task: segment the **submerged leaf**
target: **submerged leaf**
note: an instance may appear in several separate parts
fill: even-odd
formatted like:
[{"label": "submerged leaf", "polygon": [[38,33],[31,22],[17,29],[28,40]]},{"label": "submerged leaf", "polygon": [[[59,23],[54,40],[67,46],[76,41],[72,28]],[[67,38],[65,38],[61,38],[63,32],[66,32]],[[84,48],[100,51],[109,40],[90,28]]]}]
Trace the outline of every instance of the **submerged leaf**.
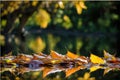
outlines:
[{"label": "submerged leaf", "polygon": [[104,64],[105,62],[103,59],[93,54],[91,54],[90,57],[91,62],[93,63]]}]

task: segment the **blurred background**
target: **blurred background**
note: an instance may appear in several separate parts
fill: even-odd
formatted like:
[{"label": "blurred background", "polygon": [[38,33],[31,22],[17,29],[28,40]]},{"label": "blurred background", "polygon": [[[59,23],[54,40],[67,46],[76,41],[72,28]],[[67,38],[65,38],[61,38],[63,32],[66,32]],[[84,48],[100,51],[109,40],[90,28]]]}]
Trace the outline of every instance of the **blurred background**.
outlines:
[{"label": "blurred background", "polygon": [[[0,6],[1,11],[0,18],[1,16],[0,37],[0,45],[1,47],[0,51],[1,56],[5,55],[10,52],[12,51],[13,55],[17,55],[19,53],[30,54],[34,54],[38,52],[42,52],[45,54],[49,54],[51,49],[61,54],[65,55],[67,51],[70,51],[76,54],[80,55],[89,56],[91,52],[92,53],[99,56],[103,56],[103,50],[105,50],[111,53],[111,54],[115,54],[118,58],[120,56],[120,52],[119,48],[120,38],[118,37],[120,34],[120,2],[115,1],[109,2],[111,1],[104,2],[106,1],[96,1],[98,2],[92,1],[60,1],[62,0],[56,1],[36,1],[38,0],[32,1],[27,0],[25,1],[1,1]],[[120,76],[120,72],[116,71],[112,71],[107,74],[103,77],[103,70],[99,70],[94,72],[90,74],[88,73],[84,73],[89,70],[82,70],[75,73],[68,78],[67,79],[65,78],[65,74],[64,72],[52,74],[48,76],[44,79],[42,79],[42,72],[32,72],[26,73],[23,75],[16,76],[7,72],[2,73],[3,77],[2,80],[15,80],[13,79],[20,80],[71,80],[75,79],[78,80],[113,80],[120,79],[119,74]],[[87,79],[86,79],[86,75],[87,75]]]}]

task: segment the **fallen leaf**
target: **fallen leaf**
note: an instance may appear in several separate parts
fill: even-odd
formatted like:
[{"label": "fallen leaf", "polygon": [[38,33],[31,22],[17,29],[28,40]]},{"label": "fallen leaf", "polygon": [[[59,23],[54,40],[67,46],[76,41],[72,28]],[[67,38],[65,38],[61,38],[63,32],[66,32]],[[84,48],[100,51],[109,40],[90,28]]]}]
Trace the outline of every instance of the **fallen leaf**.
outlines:
[{"label": "fallen leaf", "polygon": [[72,59],[75,59],[79,57],[79,56],[69,51],[68,51],[66,55],[68,55],[66,56]]},{"label": "fallen leaf", "polygon": [[110,54],[104,50],[103,52],[104,54],[104,58],[106,59],[110,59],[114,61],[116,60],[115,56],[114,56]]},{"label": "fallen leaf", "polygon": [[93,54],[91,54],[90,57],[91,62],[93,63],[104,64],[105,62],[103,59]]},{"label": "fallen leaf", "polygon": [[60,59],[64,58],[64,56],[60,54],[59,54],[56,52],[51,50],[50,56],[53,58]]},{"label": "fallen leaf", "polygon": [[79,70],[85,68],[83,66],[79,66],[74,68],[68,69],[65,71],[66,75],[66,77],[67,77]]}]

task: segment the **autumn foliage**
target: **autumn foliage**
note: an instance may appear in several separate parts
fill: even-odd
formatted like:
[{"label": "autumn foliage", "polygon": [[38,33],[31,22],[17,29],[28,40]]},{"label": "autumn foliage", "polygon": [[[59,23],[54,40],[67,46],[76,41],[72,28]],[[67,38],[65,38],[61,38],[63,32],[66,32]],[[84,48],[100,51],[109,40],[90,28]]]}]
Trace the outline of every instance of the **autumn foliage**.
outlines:
[{"label": "autumn foliage", "polygon": [[0,62],[1,68],[1,72],[8,71],[13,72],[11,73],[18,72],[20,75],[20,73],[24,74],[22,73],[33,71],[43,71],[43,78],[52,73],[64,71],[66,75],[66,77],[67,77],[76,72],[77,71],[81,70],[82,69],[89,69],[91,73],[92,72],[95,71],[99,69],[104,69],[104,73],[103,73],[104,75],[110,71],[113,70],[120,70],[120,58],[114,56],[110,54],[104,50],[104,57],[101,57],[103,58],[97,56],[93,54],[90,54],[90,57],[80,56],[77,55],[69,51],[68,51],[66,55],[62,55],[54,51],[51,51],[50,55],[47,55],[40,53],[32,55],[20,54],[17,56],[12,56],[11,53],[9,55],[2,57],[0,57],[1,61]]}]

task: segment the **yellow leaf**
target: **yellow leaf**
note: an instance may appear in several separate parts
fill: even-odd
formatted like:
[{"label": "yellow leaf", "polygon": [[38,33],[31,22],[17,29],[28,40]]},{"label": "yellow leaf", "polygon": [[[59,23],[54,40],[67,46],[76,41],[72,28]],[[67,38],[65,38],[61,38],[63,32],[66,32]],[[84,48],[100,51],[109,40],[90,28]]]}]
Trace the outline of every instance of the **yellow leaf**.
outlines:
[{"label": "yellow leaf", "polygon": [[104,58],[106,59],[111,58],[112,60],[116,60],[115,56],[114,56],[110,54],[104,50],[103,52],[104,54]]},{"label": "yellow leaf", "polygon": [[83,66],[79,66],[74,68],[68,69],[65,71],[66,75],[66,77],[67,77],[79,70],[85,68]]},{"label": "yellow leaf", "polygon": [[80,5],[78,4],[74,5],[76,6],[77,13],[80,14],[82,13],[82,9]]},{"label": "yellow leaf", "polygon": [[32,1],[32,6],[36,6],[38,2],[39,1],[36,0]]},{"label": "yellow leaf", "polygon": [[87,9],[87,7],[86,7],[84,2],[82,0],[81,2],[80,0],[79,5],[82,7],[80,8]]},{"label": "yellow leaf", "polygon": [[93,54],[91,54],[90,57],[91,62],[93,63],[104,64],[105,62],[103,59]]},{"label": "yellow leaf", "polygon": [[64,5],[62,1],[59,1],[58,3],[60,8],[64,9]]},{"label": "yellow leaf", "polygon": [[84,75],[84,80],[86,80],[90,78],[90,73],[86,72]]},{"label": "yellow leaf", "polygon": [[69,51],[68,51],[66,55],[70,58],[73,59],[75,59],[79,57],[79,56]]},{"label": "yellow leaf", "polygon": [[93,72],[103,67],[99,66],[94,66],[90,68],[90,72]]},{"label": "yellow leaf", "polygon": [[46,28],[47,28],[47,26],[51,19],[50,20],[50,15],[46,10],[42,9],[41,8],[37,14],[36,13],[35,19],[37,24],[41,26],[39,27]]}]

